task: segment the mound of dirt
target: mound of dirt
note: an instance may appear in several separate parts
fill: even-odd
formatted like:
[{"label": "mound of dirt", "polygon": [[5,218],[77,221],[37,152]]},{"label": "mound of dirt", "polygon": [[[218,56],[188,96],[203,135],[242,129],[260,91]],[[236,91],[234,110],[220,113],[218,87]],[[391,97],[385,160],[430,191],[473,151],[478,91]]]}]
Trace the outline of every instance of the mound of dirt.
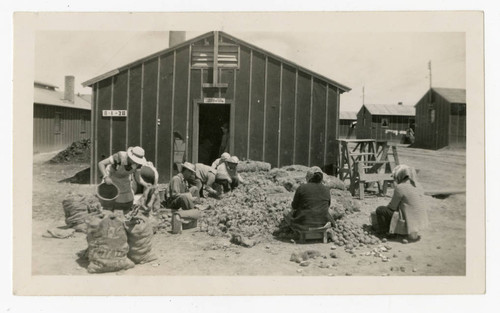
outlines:
[{"label": "mound of dirt", "polygon": [[[268,235],[272,234],[283,219],[284,215],[290,211],[291,207],[292,194],[283,189],[278,185],[266,177],[266,172],[256,172],[252,173],[242,173],[243,177],[248,183],[239,187],[219,200],[210,198],[206,199],[213,209],[203,211],[199,224],[202,231],[206,231],[209,235],[216,236],[225,236],[229,237],[233,234],[238,234],[248,238],[258,235]],[[288,196],[280,197],[274,196],[274,194],[288,194]]]},{"label": "mound of dirt", "polygon": [[90,163],[90,157],[91,143],[90,139],[82,139],[82,140],[74,142],[68,147],[59,153],[48,162],[54,164],[63,163]]},{"label": "mound of dirt", "polygon": [[90,184],[90,167],[76,173],[74,176],[60,180],[59,182],[62,183],[83,184]]},{"label": "mound of dirt", "polygon": [[[273,169],[269,171],[252,172],[240,173],[247,183],[239,187],[219,200],[208,198],[207,201],[212,209],[203,211],[199,223],[201,231],[206,231],[209,235],[230,237],[235,234],[243,236],[247,238],[276,236],[280,238],[286,238],[292,236],[292,232],[284,221],[284,217],[291,212],[291,204],[295,191],[299,185],[305,183],[305,174],[309,167],[295,165],[287,167]],[[337,182],[337,178],[326,175],[325,185],[330,188],[332,199],[331,205],[336,215],[340,218],[358,211],[360,204],[352,200],[351,194],[344,190],[343,184]]]},{"label": "mound of dirt", "polygon": [[257,161],[249,160],[243,160],[245,161],[240,161],[237,166],[237,168],[238,172],[242,173],[243,172],[252,172],[267,171],[271,170],[271,164],[266,162]]}]

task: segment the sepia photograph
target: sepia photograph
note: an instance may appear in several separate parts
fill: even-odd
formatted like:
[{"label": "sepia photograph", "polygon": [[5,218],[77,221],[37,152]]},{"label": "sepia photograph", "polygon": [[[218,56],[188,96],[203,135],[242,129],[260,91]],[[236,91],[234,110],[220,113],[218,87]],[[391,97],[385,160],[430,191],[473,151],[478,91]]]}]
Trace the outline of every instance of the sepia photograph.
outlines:
[{"label": "sepia photograph", "polygon": [[[22,134],[14,134],[20,146],[14,148],[14,160],[22,150],[23,164],[31,173],[26,190],[14,182],[14,203],[26,209],[14,214],[14,234],[21,229],[28,245],[14,239],[14,281],[32,281],[34,289],[17,289],[20,294],[114,295],[285,294],[484,293],[484,92],[482,15],[478,12],[291,12],[227,13],[38,13],[15,13],[14,54],[20,56],[19,41],[33,49],[31,63],[15,65],[14,72],[31,67],[20,83],[14,79],[14,99],[23,105],[14,114],[14,125],[23,120]],[[139,290],[119,283],[125,279],[159,280],[168,286]],[[79,279],[101,282],[101,286],[92,289],[74,285]],[[290,287],[290,283],[299,281],[316,287]],[[110,280],[122,286],[116,289],[103,287]],[[345,291],[329,282],[345,282]],[[62,279],[58,286],[52,286],[54,279]],[[199,282],[195,288],[185,282]]]}]

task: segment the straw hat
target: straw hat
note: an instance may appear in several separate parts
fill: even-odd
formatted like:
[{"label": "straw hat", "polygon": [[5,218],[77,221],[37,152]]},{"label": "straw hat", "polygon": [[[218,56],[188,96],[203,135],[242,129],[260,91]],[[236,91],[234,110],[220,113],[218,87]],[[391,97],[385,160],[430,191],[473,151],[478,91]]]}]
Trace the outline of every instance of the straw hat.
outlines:
[{"label": "straw hat", "polygon": [[182,165],[182,167],[187,169],[193,172],[194,173],[196,173],[195,167],[192,163],[186,162],[185,161]]},{"label": "straw hat", "polygon": [[145,156],[144,158],[145,153],[144,149],[138,146],[135,147],[132,147],[128,148],[127,153],[128,157],[134,162],[140,165],[144,165],[146,162]]}]

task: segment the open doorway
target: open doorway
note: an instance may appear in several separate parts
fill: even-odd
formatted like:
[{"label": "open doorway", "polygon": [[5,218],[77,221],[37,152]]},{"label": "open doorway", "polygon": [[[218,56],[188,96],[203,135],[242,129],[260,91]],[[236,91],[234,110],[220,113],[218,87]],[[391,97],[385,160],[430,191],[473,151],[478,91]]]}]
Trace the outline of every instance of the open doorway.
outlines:
[{"label": "open doorway", "polygon": [[[222,127],[227,127],[229,132],[230,119],[230,104],[213,104],[199,103],[199,118],[198,116],[199,123],[198,146],[198,162],[209,165],[221,155],[220,151],[223,135]],[[225,151],[229,152],[229,139]],[[229,133],[225,137],[229,138]]]}]

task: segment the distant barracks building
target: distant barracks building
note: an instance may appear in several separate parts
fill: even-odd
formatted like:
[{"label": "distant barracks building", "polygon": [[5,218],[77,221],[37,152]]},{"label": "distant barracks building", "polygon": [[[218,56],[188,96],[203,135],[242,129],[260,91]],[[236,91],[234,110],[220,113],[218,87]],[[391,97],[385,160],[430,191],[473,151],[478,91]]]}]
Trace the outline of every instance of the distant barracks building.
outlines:
[{"label": "distant barracks building", "polygon": [[416,120],[415,147],[431,149],[439,149],[447,146],[463,148],[466,146],[466,90],[454,88],[432,88],[415,104],[416,112]]},{"label": "distant barracks building", "polygon": [[414,128],[415,120],[415,108],[412,106],[406,106],[401,104],[366,104],[361,107],[357,114],[356,135],[358,139],[375,139],[381,141],[388,141],[394,143],[399,143],[406,135],[406,131],[410,128]]},{"label": "distant barracks building", "polygon": [[74,94],[74,76],[65,76],[65,92],[57,91],[58,87],[53,85],[37,81],[34,82],[33,132],[33,153],[51,152],[63,149],[70,145],[75,141],[90,138],[91,128],[91,104],[90,95],[86,95]]},{"label": "distant barracks building", "polygon": [[146,158],[157,166],[160,176],[160,182],[167,182],[174,173],[173,166],[175,162],[183,162],[177,155],[182,154],[186,160],[195,163],[200,160],[201,151],[210,157],[205,162],[217,158],[221,134],[220,127],[228,122],[230,135],[229,152],[243,159],[261,160],[277,166],[296,164],[325,167],[336,164],[338,155],[336,141],[339,131],[339,117],[340,95],[350,88],[225,33],[214,31],[174,45],[167,49],[141,59],[87,81],[82,84],[92,88],[92,140],[91,183],[97,183],[101,178],[96,166],[100,160],[129,146],[140,145],[146,150]]}]

